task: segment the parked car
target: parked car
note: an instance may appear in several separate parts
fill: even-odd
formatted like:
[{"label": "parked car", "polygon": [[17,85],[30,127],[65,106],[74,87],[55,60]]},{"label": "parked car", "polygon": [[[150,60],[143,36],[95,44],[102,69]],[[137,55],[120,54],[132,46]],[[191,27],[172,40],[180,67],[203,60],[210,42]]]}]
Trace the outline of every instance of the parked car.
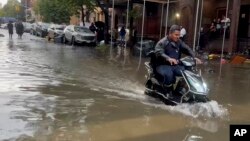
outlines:
[{"label": "parked car", "polygon": [[35,35],[37,35],[36,29],[38,25],[37,23],[32,23],[31,25],[30,34]]},{"label": "parked car", "polygon": [[96,43],[96,38],[95,34],[88,29],[89,28],[79,26],[71,25],[67,26],[64,30],[64,42],[69,42],[74,45],[74,44],[78,43],[82,44],[80,43],[89,43],[95,45]]},{"label": "parked car", "polygon": [[37,27],[36,28],[36,35],[42,37],[43,37],[47,36],[48,32],[48,27],[49,29],[50,24],[46,23],[39,23]]},{"label": "parked car", "polygon": [[152,40],[148,40],[144,39],[144,40],[141,41],[143,42],[139,41],[134,45],[133,50],[133,55],[138,56],[140,56],[141,46],[142,44],[142,57],[146,57],[148,53],[152,50],[154,50],[155,43],[156,42]]},{"label": "parked car", "polygon": [[26,32],[30,33],[32,27],[30,23],[24,22],[23,21],[24,28],[24,32]]},{"label": "parked car", "polygon": [[64,32],[64,27],[65,26],[61,25],[52,24],[48,29],[48,40],[55,39],[56,38],[60,38],[62,43],[63,40]]},{"label": "parked car", "polygon": [[7,23],[3,24],[1,24],[1,28],[3,29],[7,29]]}]

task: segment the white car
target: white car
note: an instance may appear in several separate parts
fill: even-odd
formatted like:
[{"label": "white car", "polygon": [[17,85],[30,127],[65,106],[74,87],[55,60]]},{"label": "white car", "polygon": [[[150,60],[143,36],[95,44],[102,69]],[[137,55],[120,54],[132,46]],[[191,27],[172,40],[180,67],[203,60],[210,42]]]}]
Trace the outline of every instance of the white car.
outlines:
[{"label": "white car", "polygon": [[138,56],[140,55],[140,52],[142,52],[142,56],[145,57],[146,57],[149,52],[153,50],[154,50],[155,42],[155,41],[147,39],[143,39],[142,43],[139,39],[137,42],[134,46],[133,49],[133,55]]},{"label": "white car", "polygon": [[57,37],[63,37],[64,35],[64,26],[62,25],[52,24],[48,29],[48,40],[53,39],[55,39]]},{"label": "white car", "polygon": [[[3,29],[7,29],[7,23],[5,24],[1,24],[1,28]],[[14,26],[13,25],[13,27],[14,27]]]},{"label": "white car", "polygon": [[74,44],[79,43],[79,44],[86,43],[92,44],[95,45],[96,43],[96,38],[95,34],[88,29],[88,28],[80,26],[70,25],[68,26],[64,29],[64,43],[69,42],[74,45]]},{"label": "white car", "polygon": [[23,21],[24,28],[24,32],[28,32],[29,33],[30,32],[32,27],[30,23],[24,22]]},{"label": "white car", "polygon": [[36,27],[39,25],[36,23],[32,23],[31,25],[30,34],[35,35],[37,35],[36,31]]}]

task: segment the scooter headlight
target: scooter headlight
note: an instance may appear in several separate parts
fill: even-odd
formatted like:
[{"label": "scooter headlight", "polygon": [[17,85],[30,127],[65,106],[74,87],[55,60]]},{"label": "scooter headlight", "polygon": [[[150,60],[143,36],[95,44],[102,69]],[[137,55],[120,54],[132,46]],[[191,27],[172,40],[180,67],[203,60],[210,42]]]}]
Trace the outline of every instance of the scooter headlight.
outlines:
[{"label": "scooter headlight", "polygon": [[198,79],[192,78],[190,79],[189,79],[191,86],[191,90],[195,92],[201,93],[205,93],[203,94],[207,93],[207,84],[203,82],[201,82],[203,81]]},{"label": "scooter headlight", "polygon": [[204,81],[203,83],[203,87],[206,89],[207,89],[207,85]]}]

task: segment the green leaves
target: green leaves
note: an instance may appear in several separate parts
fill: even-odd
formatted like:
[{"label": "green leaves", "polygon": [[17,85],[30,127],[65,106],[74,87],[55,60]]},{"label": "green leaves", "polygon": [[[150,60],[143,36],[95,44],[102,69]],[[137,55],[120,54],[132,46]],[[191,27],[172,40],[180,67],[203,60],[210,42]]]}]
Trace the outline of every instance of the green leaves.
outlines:
[{"label": "green leaves", "polygon": [[78,15],[79,17],[80,13],[82,18],[83,16],[82,21],[84,24],[85,11],[87,14],[87,10],[89,12],[93,12],[96,7],[96,1],[94,0],[69,0],[70,3],[72,7],[71,10],[72,8],[72,13],[74,13],[77,17]]},{"label": "green leaves", "polygon": [[132,10],[129,11],[129,17],[132,18],[136,19],[142,16],[142,12],[140,11],[142,11],[139,6],[135,6]]},{"label": "green leaves", "polygon": [[79,16],[78,15],[83,11],[83,6],[87,7],[86,8],[85,10],[91,11],[95,11],[94,10],[96,6],[95,0],[38,0],[37,6],[35,9],[36,13],[39,13],[42,17],[44,22],[62,23],[69,23],[70,19],[70,16],[75,15]]},{"label": "green leaves", "polygon": [[5,7],[2,8],[2,15],[8,17],[16,17],[20,14],[21,10],[21,6],[20,8],[21,5],[19,1],[15,0],[8,0],[7,4],[3,6]]},{"label": "green leaves", "polygon": [[3,17],[4,15],[3,9],[1,7],[0,9],[0,17]]},{"label": "green leaves", "polygon": [[87,7],[85,8],[89,11],[94,11],[95,7],[96,7],[96,3],[95,0],[68,0],[71,4],[73,9],[71,10],[78,12],[76,11],[81,10],[82,7]]},{"label": "green leaves", "polygon": [[37,4],[37,10],[34,11],[38,12],[41,15],[44,22],[51,22],[60,24],[63,23],[69,23],[70,17],[73,14],[71,10],[71,6],[68,0],[39,0]]}]

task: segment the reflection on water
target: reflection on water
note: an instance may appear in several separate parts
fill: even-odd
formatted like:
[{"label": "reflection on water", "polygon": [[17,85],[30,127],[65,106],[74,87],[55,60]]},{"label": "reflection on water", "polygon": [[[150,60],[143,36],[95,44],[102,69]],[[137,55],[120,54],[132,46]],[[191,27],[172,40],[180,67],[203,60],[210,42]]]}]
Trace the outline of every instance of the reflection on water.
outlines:
[{"label": "reflection on water", "polygon": [[[118,51],[118,57],[116,62],[112,61],[108,63],[108,61],[98,56],[95,49],[87,47],[74,47],[63,45],[57,45],[26,35],[30,38],[17,41],[0,41],[0,105],[1,109],[0,116],[0,140],[7,139],[28,141],[26,140],[57,141],[69,140],[80,141],[145,141],[159,140],[186,141],[195,141],[228,140],[228,128],[230,123],[235,122],[249,122],[250,114],[247,109],[249,96],[245,94],[249,89],[249,70],[245,69],[236,69],[229,66],[225,66],[226,70],[222,75],[222,79],[217,81],[217,72],[211,73],[204,73],[209,84],[212,93],[211,97],[213,100],[207,103],[191,104],[182,104],[178,106],[168,106],[153,98],[144,95],[144,75],[143,66],[139,72],[136,71],[138,59],[130,58],[130,56],[125,54],[124,59]],[[236,84],[228,80],[234,80],[240,83]],[[241,89],[235,90],[234,85]],[[216,65],[210,67],[216,70]],[[123,69],[128,66],[133,69]],[[245,74],[246,78],[240,76]]]},{"label": "reflection on water", "polygon": [[200,136],[190,135],[191,136],[187,135],[183,141],[200,141],[204,138]]}]

